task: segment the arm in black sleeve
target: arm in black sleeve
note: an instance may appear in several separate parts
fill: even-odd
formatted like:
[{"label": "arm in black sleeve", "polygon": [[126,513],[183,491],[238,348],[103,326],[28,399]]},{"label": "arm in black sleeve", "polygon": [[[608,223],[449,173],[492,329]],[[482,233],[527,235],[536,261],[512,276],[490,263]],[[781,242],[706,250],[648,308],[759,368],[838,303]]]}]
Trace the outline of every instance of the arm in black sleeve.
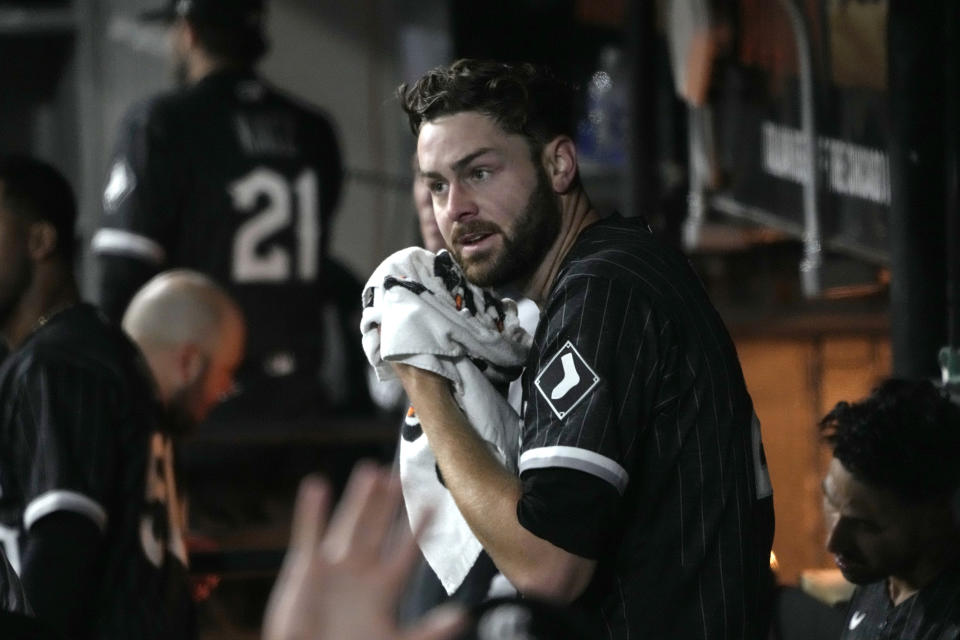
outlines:
[{"label": "arm in black sleeve", "polygon": [[100,591],[99,578],[101,567],[101,551],[102,537],[96,524],[85,516],[67,511],[57,511],[41,518],[30,529],[25,538],[22,560],[21,580],[36,617],[61,635],[71,637],[81,629],[88,629],[94,622],[90,604]]},{"label": "arm in black sleeve", "polygon": [[131,257],[116,255],[102,254],[98,256],[100,272],[96,288],[96,302],[108,317],[113,321],[119,324],[131,299],[143,284],[160,271],[155,265]]},{"label": "arm in black sleeve", "polygon": [[166,123],[168,119],[154,113],[150,103],[133,106],[127,114],[121,127],[112,166],[104,191],[104,208],[99,228],[91,240],[91,247],[98,260],[93,299],[112,320],[119,322],[131,298],[148,279],[167,266],[167,259],[175,238],[180,212],[179,199],[184,192],[181,153],[172,141],[174,137]]}]

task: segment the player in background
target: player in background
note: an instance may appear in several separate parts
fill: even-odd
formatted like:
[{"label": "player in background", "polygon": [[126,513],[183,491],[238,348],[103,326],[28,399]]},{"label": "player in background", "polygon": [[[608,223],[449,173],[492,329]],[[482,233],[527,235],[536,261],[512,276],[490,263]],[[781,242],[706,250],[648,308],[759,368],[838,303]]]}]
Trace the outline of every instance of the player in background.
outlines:
[{"label": "player in background", "polygon": [[[179,378],[170,372],[170,393],[159,393],[152,372],[137,346],[98,310],[80,300],[72,268],[76,206],[66,179],[49,166],[25,157],[0,158],[0,333],[12,351],[0,368],[0,539],[38,620],[68,638],[191,638],[195,621],[186,578],[187,557],[182,538],[182,511],[178,505],[170,442],[175,421],[168,418],[183,413],[180,403],[194,387],[210,389],[209,368],[188,366]],[[232,345],[226,360],[237,364],[235,333],[222,326],[216,333]],[[198,361],[220,362],[222,358],[204,347]],[[220,391],[231,384],[229,376],[217,384]]]},{"label": "player in background", "polygon": [[104,216],[91,244],[102,272],[95,293],[108,316],[119,321],[133,293],[152,276],[164,269],[183,267],[205,273],[224,286],[242,308],[249,329],[247,355],[238,372],[237,394],[212,417],[232,426],[239,420],[260,424],[318,414],[325,404],[318,376],[321,360],[324,265],[328,222],[339,198],[343,167],[331,120],[273,89],[258,76],[254,67],[268,49],[263,30],[264,0],[180,0],[150,15],[169,21],[173,59],[183,86],[133,105],[123,120],[103,198]]},{"label": "player in background", "polygon": [[940,389],[927,380],[886,379],[868,397],[852,403],[844,401],[837,404],[820,423],[821,432],[833,455],[822,484],[828,549],[846,579],[857,585],[843,630],[842,640],[887,638],[950,639],[960,638],[960,554],[958,550],[957,496],[960,489],[960,408]]}]

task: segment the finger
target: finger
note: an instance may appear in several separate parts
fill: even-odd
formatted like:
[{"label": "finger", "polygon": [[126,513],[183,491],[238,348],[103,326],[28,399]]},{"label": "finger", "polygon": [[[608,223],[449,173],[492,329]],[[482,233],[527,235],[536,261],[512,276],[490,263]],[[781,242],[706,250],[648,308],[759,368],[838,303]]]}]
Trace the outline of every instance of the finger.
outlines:
[{"label": "finger", "polygon": [[302,621],[307,614],[303,611],[304,599],[310,597],[312,587],[308,579],[319,539],[324,535],[332,494],[329,484],[320,477],[311,475],[304,478],[300,483],[294,509],[290,545],[282,566],[267,602],[263,625],[265,639],[276,640],[294,637],[289,631]]},{"label": "finger", "polygon": [[399,477],[388,470],[382,469],[373,498],[361,512],[357,525],[355,544],[362,547],[364,552],[374,554],[376,558],[389,557],[393,547],[392,540],[395,533],[395,524],[398,520],[402,495]]},{"label": "finger", "polygon": [[328,482],[317,475],[308,475],[301,481],[296,499],[292,524],[289,554],[308,557],[312,554],[323,535],[326,528],[332,495],[332,491]]},{"label": "finger", "polygon": [[387,571],[398,588],[406,584],[409,577],[421,556],[418,540],[432,520],[434,515],[433,511],[428,509],[417,526],[416,531],[411,532],[409,525],[403,526],[402,531],[398,532],[391,550],[391,560],[388,565]]},{"label": "finger", "polygon": [[466,611],[459,605],[450,604],[435,608],[431,611],[415,626],[401,634],[399,640],[451,640],[459,637],[467,629],[468,619]]},{"label": "finger", "polygon": [[332,559],[340,559],[347,553],[353,544],[364,510],[370,508],[370,503],[376,500],[382,473],[373,462],[361,461],[353,469],[341,500],[331,518],[328,534],[323,543],[324,552]]}]

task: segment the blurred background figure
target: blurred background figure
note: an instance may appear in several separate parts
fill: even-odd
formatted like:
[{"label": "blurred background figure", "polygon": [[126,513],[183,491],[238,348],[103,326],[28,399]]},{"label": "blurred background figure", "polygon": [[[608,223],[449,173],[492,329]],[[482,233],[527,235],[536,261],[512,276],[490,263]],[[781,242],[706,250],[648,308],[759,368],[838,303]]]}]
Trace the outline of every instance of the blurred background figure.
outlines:
[{"label": "blurred background figure", "polygon": [[196,529],[222,539],[251,528],[280,529],[288,522],[295,486],[303,474],[320,468],[340,486],[354,460],[371,450],[343,442],[330,424],[337,412],[363,412],[369,405],[359,343],[344,338],[345,325],[357,326],[343,301],[346,289],[356,310],[360,284],[351,289],[345,268],[326,259],[330,220],[340,198],[343,174],[340,149],[332,120],[317,109],[289,97],[265,81],[255,68],[270,47],[265,32],[265,0],[170,0],[142,17],[167,27],[179,87],[132,105],[120,127],[103,196],[103,213],[90,245],[100,270],[93,293],[109,317],[120,320],[135,290],[160,270],[185,267],[215,279],[236,302],[246,319],[246,353],[236,372],[236,385],[205,419],[204,430],[181,442],[181,462],[185,484],[196,488],[189,505]]},{"label": "blurred background figure", "polygon": [[339,199],[342,177],[340,154],[332,124],[327,117],[279,93],[260,78],[253,68],[269,48],[263,31],[264,0],[195,0],[171,3],[150,15],[169,24],[173,60],[183,87],[132,106],[122,125],[104,195],[104,216],[91,244],[102,269],[95,295],[108,315],[118,321],[135,290],[160,269],[184,266],[211,275],[227,289],[243,310],[249,329],[248,353],[238,372],[238,391],[211,420],[232,430],[241,428],[271,430],[276,420],[311,419],[319,422],[328,407],[320,381],[327,224]]},{"label": "blurred background figure", "polygon": [[228,396],[234,385],[234,375],[243,357],[246,331],[242,312],[228,294],[209,278],[197,272],[182,269],[164,272],[154,277],[137,292],[124,314],[122,327],[140,348],[154,377],[161,400],[168,409],[168,421],[171,433],[181,435],[188,433],[204,420],[210,411]]},{"label": "blurred background figure", "polygon": [[72,190],[64,178],[49,165],[24,157],[5,157],[0,162],[0,332],[12,350],[0,370],[0,538],[13,568],[17,570],[31,607],[40,622],[66,637],[129,638],[192,638],[196,627],[185,576],[186,554],[181,535],[182,510],[178,506],[169,435],[151,376],[137,347],[95,308],[80,301],[73,271],[72,239],[76,213]]},{"label": "blurred background figure", "polygon": [[[243,356],[246,331],[242,312],[226,292],[209,278],[197,272],[180,269],[161,273],[150,280],[133,297],[124,315],[123,328],[141,350],[152,374],[165,414],[166,436],[153,444],[153,455],[158,456],[154,464],[168,465],[171,476],[178,467],[175,459],[183,437],[192,434],[213,408],[228,397],[234,385],[234,376]],[[158,480],[156,489],[177,494],[176,518],[183,535],[187,553],[216,550],[216,542],[191,531],[185,511],[190,490],[173,482],[166,488]],[[205,600],[221,580],[218,574],[200,573],[190,575],[191,592],[195,601]]]},{"label": "blurred background figure", "polygon": [[423,247],[435,253],[446,246],[435,217],[431,194],[426,181],[419,179],[419,166],[415,154],[412,160],[413,177],[412,192],[413,203],[416,209],[420,233]]},{"label": "blurred background figure", "polygon": [[825,517],[828,529],[827,547],[845,578],[858,586],[851,603],[842,637],[846,639],[897,637],[926,638],[956,638],[960,633],[960,550],[957,543],[960,530],[953,507],[960,484],[960,408],[930,382],[891,379],[878,386],[867,398],[855,403],[839,402],[821,423],[822,434],[834,453],[823,483]]}]

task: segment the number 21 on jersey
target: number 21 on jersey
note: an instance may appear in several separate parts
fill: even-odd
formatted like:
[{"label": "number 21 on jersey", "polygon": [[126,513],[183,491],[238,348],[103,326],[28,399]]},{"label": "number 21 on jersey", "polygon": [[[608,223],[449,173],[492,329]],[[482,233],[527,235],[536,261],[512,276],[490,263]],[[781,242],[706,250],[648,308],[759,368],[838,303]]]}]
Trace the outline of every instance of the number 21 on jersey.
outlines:
[{"label": "number 21 on jersey", "polygon": [[[254,212],[263,197],[267,206],[241,224],[234,237],[232,251],[232,278],[239,283],[285,282],[295,277],[308,282],[317,277],[321,231],[318,208],[318,186],[316,174],[312,169],[306,169],[292,182],[281,174],[266,167],[258,167],[228,186],[234,207],[240,215]],[[267,244],[270,237],[292,226],[297,243],[292,250],[282,246]]]}]

